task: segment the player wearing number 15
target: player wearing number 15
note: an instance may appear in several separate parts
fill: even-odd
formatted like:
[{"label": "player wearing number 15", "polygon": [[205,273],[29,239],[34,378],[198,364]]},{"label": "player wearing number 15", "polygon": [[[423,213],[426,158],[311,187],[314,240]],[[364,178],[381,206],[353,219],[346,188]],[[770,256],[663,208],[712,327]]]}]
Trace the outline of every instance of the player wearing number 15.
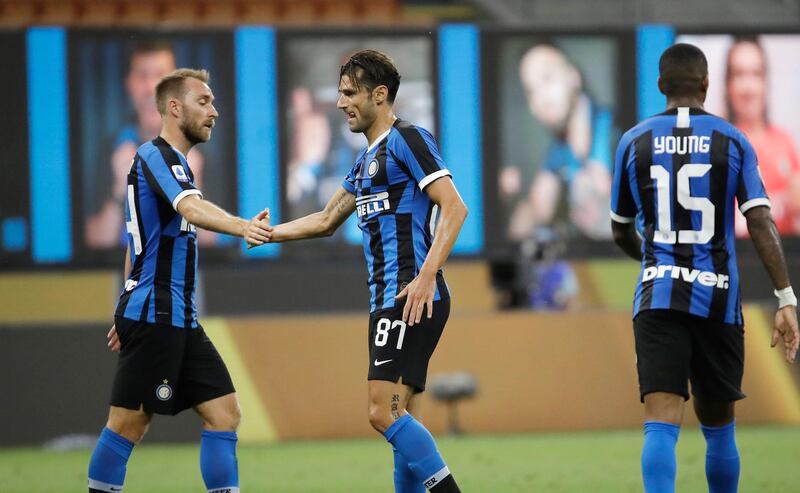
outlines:
[{"label": "player wearing number 15", "polygon": [[759,255],[773,283],[779,300],[773,335],[773,347],[782,337],[787,361],[792,362],[798,349],[797,302],[790,284],[782,248],[751,145],[740,131],[724,120],[702,110],[709,82],[706,58],[697,47],[679,43],[666,50],[659,61],[659,88],[667,97],[667,111],[642,122],[622,136],[617,152],[611,200],[612,229],[616,243],[630,256],[642,262],[634,303],[634,330],[641,399],[644,403],[645,421],[641,469],[646,493],[674,493],[676,472],[675,447],[683,415],[684,401],[689,399],[688,381],[694,398],[694,407],[707,443],[706,474],[710,493],[736,493],[740,467],[734,432],[734,402],[746,396],[741,392],[744,352],[744,336],[734,238],[734,207],[737,199]]},{"label": "player wearing number 15", "polygon": [[275,227],[270,241],[279,242],[330,235],[355,211],[358,217],[369,274],[370,305],[368,394],[370,424],[394,446],[395,490],[400,493],[423,493],[427,488],[436,493],[451,493],[459,491],[430,434],[412,415],[415,396],[425,388],[428,362],[438,342],[449,314],[449,293],[441,269],[449,254],[466,216],[467,211],[439,155],[435,141],[428,131],[396,118],[392,108],[401,78],[391,59],[379,52],[367,50],[353,55],[340,70],[338,108],[342,110],[351,131],[365,134],[368,144],[361,152],[351,170],[324,210]]}]

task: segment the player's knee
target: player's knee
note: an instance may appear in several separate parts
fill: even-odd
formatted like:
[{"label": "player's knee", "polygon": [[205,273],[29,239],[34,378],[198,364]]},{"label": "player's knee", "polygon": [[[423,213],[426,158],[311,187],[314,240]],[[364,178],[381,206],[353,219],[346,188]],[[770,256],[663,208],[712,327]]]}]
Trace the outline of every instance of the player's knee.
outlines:
[{"label": "player's knee", "polygon": [[214,431],[236,431],[240,424],[242,416],[241,410],[237,402],[235,405],[227,406],[223,409],[219,409],[207,416],[204,416],[204,428]]},{"label": "player's knee", "polygon": [[129,440],[135,444],[139,444],[144,437],[149,427],[149,423],[142,420],[129,420],[125,421],[109,421],[106,426],[115,433]]},{"label": "player's knee", "polygon": [[394,421],[388,408],[379,404],[374,404],[370,403],[368,414],[370,424],[375,430],[381,433],[384,433]]}]

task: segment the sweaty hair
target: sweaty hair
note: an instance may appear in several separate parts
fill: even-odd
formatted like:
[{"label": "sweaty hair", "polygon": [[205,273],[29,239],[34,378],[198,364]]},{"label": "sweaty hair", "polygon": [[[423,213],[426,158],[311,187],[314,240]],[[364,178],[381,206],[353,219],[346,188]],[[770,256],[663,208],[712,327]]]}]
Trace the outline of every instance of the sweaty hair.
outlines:
[{"label": "sweaty hair", "polygon": [[180,99],[185,95],[186,91],[184,81],[189,78],[193,78],[208,84],[210,77],[209,71],[202,69],[180,68],[172,72],[160,80],[156,87],[156,102],[159,113],[163,116],[167,113],[166,106],[169,99],[174,97]]},{"label": "sweaty hair", "polygon": [[352,55],[340,69],[340,79],[346,74],[357,91],[363,85],[369,92],[381,85],[385,85],[388,89],[388,100],[390,104],[394,102],[400,83],[401,77],[391,58],[377,50],[363,50]]},{"label": "sweaty hair", "polygon": [[667,96],[690,96],[704,92],[703,82],[708,74],[708,66],[706,58],[702,51],[694,45],[683,43],[678,43],[667,49],[662,55],[659,62],[659,73],[663,87],[662,92]]}]

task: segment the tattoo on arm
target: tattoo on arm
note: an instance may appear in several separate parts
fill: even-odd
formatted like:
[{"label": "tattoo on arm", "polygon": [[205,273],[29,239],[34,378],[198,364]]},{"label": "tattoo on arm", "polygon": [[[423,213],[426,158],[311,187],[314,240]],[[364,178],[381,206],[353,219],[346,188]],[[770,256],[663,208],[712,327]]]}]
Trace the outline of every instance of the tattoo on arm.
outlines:
[{"label": "tattoo on arm", "polygon": [[398,420],[401,417],[399,408],[400,400],[400,394],[393,394],[391,402],[391,413],[394,420]]}]

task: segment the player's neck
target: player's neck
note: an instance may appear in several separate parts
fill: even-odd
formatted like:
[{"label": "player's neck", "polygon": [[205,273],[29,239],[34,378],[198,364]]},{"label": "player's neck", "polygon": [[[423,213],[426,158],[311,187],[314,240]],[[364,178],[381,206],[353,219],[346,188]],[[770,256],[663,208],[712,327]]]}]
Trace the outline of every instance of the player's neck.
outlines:
[{"label": "player's neck", "polygon": [[159,135],[163,139],[174,148],[183,154],[183,156],[187,156],[193,145],[185,136],[183,132],[176,126],[164,125]]},{"label": "player's neck", "polygon": [[386,114],[379,116],[371,126],[363,132],[368,142],[368,146],[372,146],[378,138],[389,130],[394,124],[397,118],[392,111],[388,111]]},{"label": "player's neck", "polygon": [[670,110],[681,107],[686,107],[693,108],[704,109],[704,102],[700,98],[692,96],[682,96],[680,97],[672,97],[667,100],[667,105],[666,109]]}]

